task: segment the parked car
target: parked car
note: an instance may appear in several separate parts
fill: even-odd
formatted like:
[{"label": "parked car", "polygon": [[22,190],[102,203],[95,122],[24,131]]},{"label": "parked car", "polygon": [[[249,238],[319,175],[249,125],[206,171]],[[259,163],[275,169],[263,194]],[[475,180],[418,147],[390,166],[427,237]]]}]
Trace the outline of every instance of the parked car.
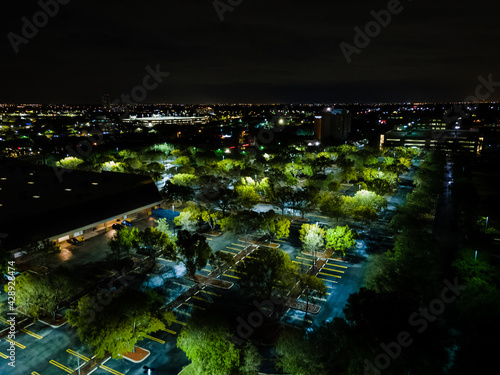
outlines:
[{"label": "parked car", "polygon": [[125,226],[130,226],[128,227],[132,226],[132,223],[131,222],[127,220],[124,220],[120,223]]},{"label": "parked car", "polygon": [[69,238],[67,241],[71,244],[75,245],[80,243],[81,242],[77,239],[73,237],[74,238]]},{"label": "parked car", "polygon": [[124,228],[124,226],[118,223],[116,223],[112,225],[112,228],[116,230],[120,230]]}]

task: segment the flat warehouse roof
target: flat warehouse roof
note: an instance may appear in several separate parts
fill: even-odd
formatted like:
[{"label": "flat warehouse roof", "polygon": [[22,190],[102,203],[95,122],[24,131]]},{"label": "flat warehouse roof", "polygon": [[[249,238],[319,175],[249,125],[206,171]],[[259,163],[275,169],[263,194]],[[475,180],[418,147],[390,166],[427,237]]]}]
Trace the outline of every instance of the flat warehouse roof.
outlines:
[{"label": "flat warehouse roof", "polygon": [[34,165],[29,163],[12,160],[0,163],[0,232],[7,236],[5,243],[6,247],[11,248],[22,246],[31,241],[44,239],[112,217],[142,207],[156,204],[162,200],[155,183],[147,176],[107,172],[98,173],[84,171],[55,169],[51,167]]}]

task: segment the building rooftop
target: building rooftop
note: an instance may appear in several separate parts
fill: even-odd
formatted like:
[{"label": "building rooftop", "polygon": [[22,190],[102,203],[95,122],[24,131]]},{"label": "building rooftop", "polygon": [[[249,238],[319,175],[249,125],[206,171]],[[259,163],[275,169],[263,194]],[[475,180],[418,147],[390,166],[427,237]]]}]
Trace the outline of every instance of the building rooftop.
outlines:
[{"label": "building rooftop", "polygon": [[105,172],[100,173],[72,170],[63,170],[51,167],[34,165],[26,162],[10,160],[0,163],[0,234],[8,248],[18,247],[30,242],[51,237],[94,223],[108,219],[144,206],[156,204],[162,200],[155,183],[147,176]]}]

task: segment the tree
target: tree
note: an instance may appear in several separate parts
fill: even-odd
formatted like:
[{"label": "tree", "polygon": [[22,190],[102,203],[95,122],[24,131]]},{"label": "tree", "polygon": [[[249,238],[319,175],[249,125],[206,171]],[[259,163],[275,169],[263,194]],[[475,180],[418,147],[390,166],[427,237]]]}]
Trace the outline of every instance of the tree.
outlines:
[{"label": "tree", "polygon": [[124,228],[120,230],[117,230],[113,237],[108,241],[108,245],[111,251],[111,257],[116,260],[120,260],[124,255],[129,255],[131,249],[135,246],[138,236],[139,230],[135,227],[131,229]]},{"label": "tree", "polygon": [[260,366],[262,362],[262,357],[255,346],[251,343],[247,343],[244,347],[242,351],[243,357],[242,363],[239,370],[246,374],[254,374],[258,373]]},{"label": "tree", "polygon": [[310,187],[307,188],[296,190],[292,193],[291,198],[293,205],[294,209],[298,210],[301,214],[302,218],[304,218],[306,212],[311,210],[314,201],[316,201],[318,190]]},{"label": "tree", "polygon": [[308,320],[307,319],[308,308],[310,300],[312,297],[322,298],[326,297],[327,288],[323,280],[314,275],[306,274],[301,274],[299,277],[299,286],[302,291],[302,295],[306,297],[306,311],[304,321]]},{"label": "tree", "polygon": [[219,273],[219,277],[221,277],[224,271],[225,267],[233,267],[235,264],[234,256],[231,254],[220,251],[217,251],[211,256],[209,261],[213,269],[214,270]]},{"label": "tree", "polygon": [[244,233],[246,237],[251,232],[257,229],[259,224],[259,214],[254,211],[244,211],[235,215],[231,215],[220,220],[219,223],[223,231],[229,231],[235,233],[235,234]]},{"label": "tree", "polygon": [[205,210],[201,212],[201,220],[209,225],[212,233],[214,232],[219,220],[222,218],[222,213],[219,211],[213,211]]},{"label": "tree", "polygon": [[387,200],[382,196],[376,194],[376,193],[365,190],[362,190],[357,192],[350,202],[351,207],[354,208],[361,206],[365,206],[373,209],[379,212],[383,208],[387,206]]},{"label": "tree", "polygon": [[333,219],[333,218],[337,219],[337,223],[340,218],[345,217],[345,209],[344,202],[342,198],[336,195],[327,194],[320,199],[320,210],[321,214]]},{"label": "tree", "polygon": [[181,186],[187,186],[192,187],[198,184],[198,178],[197,176],[193,174],[180,173],[178,174],[177,174],[170,180],[173,184]]},{"label": "tree", "polygon": [[248,210],[252,209],[256,204],[260,202],[260,197],[256,191],[254,186],[243,185],[239,185],[235,187],[236,198],[237,204],[242,207]]},{"label": "tree", "polygon": [[266,298],[270,296],[275,287],[281,291],[290,290],[294,284],[297,271],[297,265],[293,264],[288,254],[278,249],[267,247],[260,247],[252,253],[252,258],[247,257],[244,262],[240,262],[236,268],[241,275],[239,280],[240,286],[246,294],[261,298]]},{"label": "tree", "polygon": [[218,184],[207,184],[201,186],[201,192],[197,197],[198,201],[204,203],[208,203],[222,211],[222,215],[225,216],[226,212],[233,204],[235,197],[235,192],[231,189],[221,186]]},{"label": "tree", "polygon": [[229,327],[226,323],[214,318],[203,318],[199,319],[190,319],[177,338],[177,347],[184,351],[186,355],[192,362],[190,366],[194,371],[192,373],[211,375],[231,374],[239,366],[241,351],[234,343],[229,340],[231,332]]},{"label": "tree", "polygon": [[288,238],[290,231],[290,220],[280,216],[271,210],[261,214],[260,225],[260,229],[269,236],[271,242],[276,236],[277,239],[284,238]]},{"label": "tree", "polygon": [[152,332],[165,329],[165,325],[156,311],[158,311],[160,298],[153,292],[142,292],[138,290],[127,290],[116,296],[109,296],[110,300],[108,304],[103,304],[102,309],[97,317],[89,316],[89,312],[95,313],[92,299],[87,295],[80,299],[76,309],[68,311],[67,316],[69,324],[77,329],[78,338],[91,347],[95,355],[99,358],[103,358],[108,354],[115,358],[134,350],[136,343]]},{"label": "tree", "polygon": [[178,233],[178,238],[177,242],[179,251],[178,252],[180,260],[185,264],[188,276],[194,277],[196,271],[201,270],[207,263],[211,255],[212,251],[205,237],[199,234],[191,234],[185,230],[180,230]]},{"label": "tree", "polygon": [[272,189],[271,198],[270,200],[273,205],[281,209],[281,213],[283,217],[284,213],[284,210],[291,202],[293,191],[290,187],[283,187],[279,188],[276,188]]},{"label": "tree", "polygon": [[341,176],[342,181],[346,181],[348,183],[351,181],[357,181],[358,177],[358,173],[357,172],[354,168],[350,167],[347,167],[342,169]]},{"label": "tree", "polygon": [[352,233],[347,224],[345,227],[337,226],[335,229],[331,228],[326,231],[326,246],[334,249],[334,251],[340,252],[344,257],[347,249],[355,244]]},{"label": "tree", "polygon": [[313,267],[316,267],[316,258],[315,254],[324,244],[325,230],[317,224],[303,224],[299,232],[300,234],[299,238],[302,243],[303,251],[309,252],[313,254]]},{"label": "tree", "polygon": [[60,160],[56,162],[56,166],[61,168],[70,169],[77,169],[80,165],[84,163],[84,160],[74,157],[67,157],[65,158]]},{"label": "tree", "polygon": [[166,218],[159,218],[161,219],[156,219],[155,221],[157,225],[156,229],[170,236],[172,236],[172,232],[170,230],[168,222],[167,222]]},{"label": "tree", "polygon": [[376,219],[377,218],[377,214],[375,209],[370,207],[364,206],[359,206],[355,208],[351,211],[351,215],[354,220],[363,222],[364,223],[368,223]]},{"label": "tree", "polygon": [[327,373],[324,368],[323,363],[323,358],[320,357],[318,350],[315,350],[316,346],[308,340],[305,332],[294,330],[285,330],[279,337],[276,344],[277,364],[286,374],[300,375],[305,374],[326,375]]},{"label": "tree", "polygon": [[136,247],[146,248],[154,260],[159,252],[168,259],[172,260],[176,260],[176,241],[175,237],[170,234],[165,233],[155,228],[148,227],[138,233],[136,241]]},{"label": "tree", "polygon": [[188,232],[193,232],[197,229],[197,225],[201,215],[201,211],[198,206],[193,204],[185,208],[178,217],[174,218],[174,224],[181,226],[185,230],[190,231]]},{"label": "tree", "polygon": [[36,319],[47,314],[51,314],[54,320],[57,312],[62,303],[69,300],[72,296],[74,292],[74,284],[69,273],[63,269],[58,269],[49,274],[39,275],[27,272],[16,278],[16,304],[24,313]]},{"label": "tree", "polygon": [[169,179],[161,190],[165,200],[170,201],[177,201],[186,202],[191,200],[194,196],[194,191],[192,187],[184,185],[172,183]]},{"label": "tree", "polygon": [[146,167],[146,169],[155,181],[159,181],[160,180],[165,169],[164,165],[160,163],[156,162],[150,162]]}]

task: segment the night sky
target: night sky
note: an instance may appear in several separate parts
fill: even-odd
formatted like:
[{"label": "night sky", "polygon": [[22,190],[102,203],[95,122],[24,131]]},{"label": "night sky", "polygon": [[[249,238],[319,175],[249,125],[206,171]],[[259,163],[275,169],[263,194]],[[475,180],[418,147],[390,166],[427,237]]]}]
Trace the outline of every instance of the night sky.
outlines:
[{"label": "night sky", "polygon": [[[41,8],[36,0],[2,0],[0,7],[2,72],[0,102],[79,103],[99,103],[102,93],[109,93],[113,100],[141,85],[148,65],[170,73],[158,87],[149,91],[143,102],[185,103],[248,102],[264,103],[418,101],[458,101],[475,93],[479,75],[493,75],[493,80],[500,82],[500,25],[498,18],[500,3],[495,1],[401,1],[402,10],[358,53],[351,56],[352,62],[348,64],[339,46],[342,41],[354,46],[355,26],[362,28],[373,18],[369,11],[387,10],[388,1],[221,0],[220,4],[241,3],[224,13],[222,22],[211,0],[150,0],[140,1],[118,0],[61,0],[60,8],[27,44],[20,43],[17,55],[8,38],[9,31],[22,37],[23,17],[31,19]],[[500,99],[500,86],[489,99]]]}]

